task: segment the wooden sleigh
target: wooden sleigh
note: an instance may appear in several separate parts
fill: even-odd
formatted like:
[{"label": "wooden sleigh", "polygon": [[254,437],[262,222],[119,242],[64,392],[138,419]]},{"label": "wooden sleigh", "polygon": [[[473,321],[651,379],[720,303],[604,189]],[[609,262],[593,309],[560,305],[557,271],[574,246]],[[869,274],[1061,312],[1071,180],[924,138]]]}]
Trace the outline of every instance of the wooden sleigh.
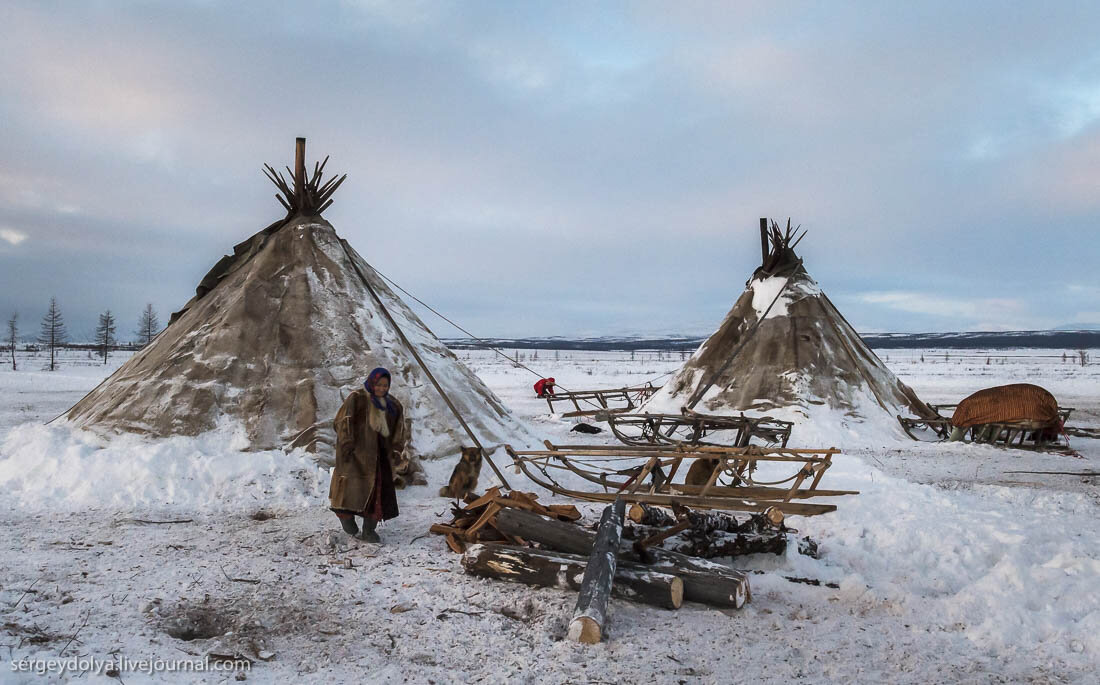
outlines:
[{"label": "wooden sleigh", "polygon": [[[800,501],[812,498],[854,495],[857,491],[818,489],[822,477],[831,464],[832,456],[840,452],[837,448],[817,449],[768,448],[753,445],[742,447],[683,446],[677,447],[644,446],[627,448],[614,446],[569,445],[557,446],[547,441],[547,450],[521,451],[505,446],[517,470],[539,485],[556,494],[587,501],[612,502],[618,497],[629,503],[669,506],[677,504],[692,508],[750,512],[774,511],[786,515],[817,515],[836,511],[836,505]],[[686,471],[699,461],[708,461],[706,482],[700,486],[673,482],[682,467]],[[592,489],[580,490],[562,485],[563,476],[578,477],[592,484]],[[778,469],[786,471],[765,481],[757,475],[762,470],[773,471]]]},{"label": "wooden sleigh", "polygon": [[555,403],[565,403],[570,404],[575,408],[560,415],[564,417],[577,417],[608,413],[629,412],[650,398],[661,387],[648,384],[640,386],[605,389],[570,391],[559,390],[545,397],[551,413],[558,413]]},{"label": "wooden sleigh", "polygon": [[[720,416],[699,414],[685,408],[681,414],[633,414],[611,413],[606,418],[612,432],[621,443],[632,446],[724,446],[743,447],[748,445],[754,440],[767,446],[787,447],[793,423],[774,419],[770,417],[754,418],[743,416]],[[712,435],[725,433],[726,440],[714,441]]]},{"label": "wooden sleigh", "polygon": [[[1003,422],[980,424],[966,428],[960,442],[986,444],[1003,447],[1041,451],[1046,450],[1065,450],[1069,448],[1067,434],[1089,436],[1080,429],[1064,426],[1074,408],[1058,407],[1060,425],[1056,427],[1037,427],[1027,422]],[[954,427],[950,419],[942,414],[957,408],[955,404],[928,404],[938,415],[934,418],[912,418],[897,416],[899,422],[908,436],[917,441],[948,441]]]}]

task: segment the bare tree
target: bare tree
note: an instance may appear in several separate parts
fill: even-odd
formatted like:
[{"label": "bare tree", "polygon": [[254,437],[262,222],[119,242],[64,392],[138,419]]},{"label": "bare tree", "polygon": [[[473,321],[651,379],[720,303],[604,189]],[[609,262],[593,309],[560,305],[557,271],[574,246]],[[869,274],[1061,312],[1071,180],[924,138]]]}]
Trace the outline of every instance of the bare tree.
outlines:
[{"label": "bare tree", "polygon": [[38,341],[42,344],[46,345],[50,353],[50,363],[49,370],[53,372],[56,368],[56,349],[67,341],[67,333],[61,313],[55,297],[51,297],[49,310],[42,320]]},{"label": "bare tree", "polygon": [[138,329],[135,333],[143,347],[149,345],[160,331],[160,326],[158,318],[152,304],[148,303],[142,313],[139,323]]},{"label": "bare tree", "polygon": [[95,334],[95,344],[99,347],[105,366],[107,362],[109,349],[116,344],[116,321],[109,309],[103,313],[99,315],[99,322]]},{"label": "bare tree", "polygon": [[17,322],[18,318],[18,312],[12,314],[7,323],[7,341],[10,349],[12,370],[17,371],[15,352],[18,334]]}]

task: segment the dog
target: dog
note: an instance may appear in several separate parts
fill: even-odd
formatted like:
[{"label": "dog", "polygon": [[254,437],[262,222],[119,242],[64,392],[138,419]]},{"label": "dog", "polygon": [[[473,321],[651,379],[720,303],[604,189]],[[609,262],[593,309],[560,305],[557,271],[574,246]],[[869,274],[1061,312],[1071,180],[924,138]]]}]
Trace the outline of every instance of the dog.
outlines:
[{"label": "dog", "polygon": [[719,462],[717,459],[695,459],[685,475],[685,484],[690,485],[704,486],[708,484],[715,469]]},{"label": "dog", "polygon": [[452,473],[448,485],[440,489],[439,493],[441,497],[460,499],[476,489],[482,461],[482,451],[476,447],[461,447],[461,456]]}]

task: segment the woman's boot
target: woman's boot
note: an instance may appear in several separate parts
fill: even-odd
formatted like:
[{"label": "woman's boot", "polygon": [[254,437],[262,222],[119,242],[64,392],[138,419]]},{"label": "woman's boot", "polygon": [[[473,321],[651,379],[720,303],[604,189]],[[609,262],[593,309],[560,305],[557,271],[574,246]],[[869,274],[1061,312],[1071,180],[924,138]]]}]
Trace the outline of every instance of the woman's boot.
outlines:
[{"label": "woman's boot", "polygon": [[344,532],[350,535],[355,536],[359,534],[359,530],[353,515],[341,515],[337,514]]},{"label": "woman's boot", "polygon": [[380,543],[381,539],[375,531],[378,521],[372,517],[364,517],[361,538],[363,541],[371,543]]}]

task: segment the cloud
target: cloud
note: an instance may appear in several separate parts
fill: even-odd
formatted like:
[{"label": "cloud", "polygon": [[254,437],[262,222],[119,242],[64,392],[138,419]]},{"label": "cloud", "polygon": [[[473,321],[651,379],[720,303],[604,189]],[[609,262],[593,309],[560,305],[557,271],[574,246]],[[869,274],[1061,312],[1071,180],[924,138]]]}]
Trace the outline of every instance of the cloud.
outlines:
[{"label": "cloud", "polygon": [[0,228],[0,238],[15,247],[27,239],[27,235],[17,230],[5,227],[6,228]]},{"label": "cloud", "polygon": [[[637,2],[622,9],[590,3],[516,4],[373,0],[321,0],[307,8],[291,3],[50,3],[10,0],[0,10],[11,37],[0,57],[0,103],[7,145],[0,166],[0,223],[34,239],[0,253],[0,305],[36,306],[53,291],[73,309],[139,311],[148,295],[162,311],[181,305],[220,254],[282,214],[258,167],[289,163],[293,136],[307,135],[311,159],[332,152],[329,170],[350,174],[326,216],[367,259],[480,334],[568,334],[578,330],[710,330],[721,320],[759,258],[755,229],[758,216],[791,217],[811,232],[798,251],[824,288],[848,296],[844,314],[877,330],[1039,322],[1037,311],[1063,321],[1094,307],[1082,293],[1049,282],[1053,272],[1081,281],[1100,264],[1100,245],[1087,232],[1100,221],[1100,142],[1095,31],[1100,5],[898,2],[870,12],[861,3]],[[552,263],[552,278],[532,278],[534,257]],[[87,289],[94,276],[112,287]]]},{"label": "cloud", "polygon": [[1021,300],[1005,298],[961,298],[910,292],[872,292],[860,295],[858,299],[865,303],[884,306],[892,309],[913,313],[935,315],[943,317],[962,318],[987,317],[993,314],[1006,316],[1017,315],[1025,310],[1026,306]]}]

